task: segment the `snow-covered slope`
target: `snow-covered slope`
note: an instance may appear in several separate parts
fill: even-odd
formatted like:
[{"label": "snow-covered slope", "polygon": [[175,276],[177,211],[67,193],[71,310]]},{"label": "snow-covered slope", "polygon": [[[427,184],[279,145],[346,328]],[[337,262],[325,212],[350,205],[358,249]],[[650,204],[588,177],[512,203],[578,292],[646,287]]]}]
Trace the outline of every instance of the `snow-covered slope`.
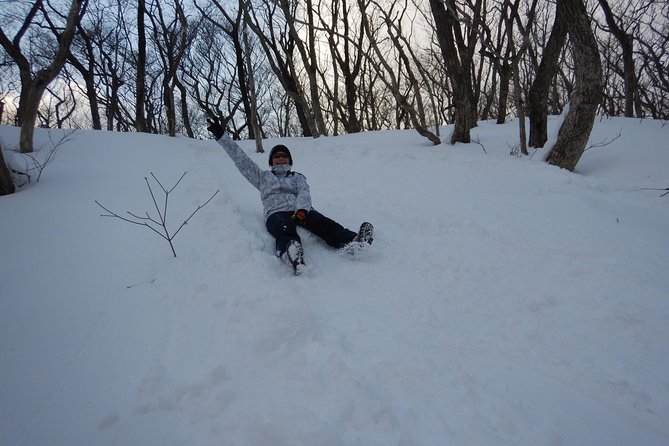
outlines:
[{"label": "snow-covered slope", "polygon": [[[363,219],[376,224],[373,249],[356,259],[341,256],[307,233],[303,238],[309,273],[297,279],[273,254],[273,241],[264,228],[258,193],[239,174],[217,143],[161,136],[79,131],[45,170],[40,182],[0,201],[0,445],[549,445],[669,445],[669,197],[644,189],[669,187],[669,127],[658,121],[615,119],[597,121],[591,143],[611,142],[586,151],[575,175],[541,163],[542,152],[529,159],[508,156],[517,134],[514,122],[503,126],[483,123],[473,132],[482,144],[433,146],[412,131],[384,131],[334,137],[283,139],[294,155],[294,168],[308,176],[315,208],[355,230]],[[102,216],[95,199],[113,211],[156,214],[143,178],[153,173],[168,188],[187,170],[186,176],[170,195],[168,217],[172,229],[220,188],[214,200],[199,211],[175,239],[176,259],[165,241],[146,229]],[[18,139],[17,128],[0,127],[0,137],[11,147]],[[264,167],[267,154],[254,154],[252,142],[240,143]],[[47,131],[37,130],[38,145],[48,143]],[[268,150],[277,140],[265,141]]]}]

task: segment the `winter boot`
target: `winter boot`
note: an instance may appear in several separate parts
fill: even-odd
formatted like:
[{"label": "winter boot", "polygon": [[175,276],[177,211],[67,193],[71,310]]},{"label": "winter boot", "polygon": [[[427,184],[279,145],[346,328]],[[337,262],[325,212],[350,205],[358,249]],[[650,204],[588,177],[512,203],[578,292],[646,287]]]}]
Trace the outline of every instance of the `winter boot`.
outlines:
[{"label": "winter boot", "polygon": [[357,235],[356,236],[353,241],[360,243],[365,243],[369,245],[373,243],[374,228],[372,224],[368,222],[363,222],[361,225]]},{"label": "winter boot", "polygon": [[373,238],[374,228],[372,224],[368,222],[361,223],[361,225],[357,235],[353,239],[350,243],[346,244],[341,250],[343,253],[354,256],[360,252],[365,250],[373,243]]},{"label": "winter boot", "polygon": [[292,266],[295,275],[300,275],[304,270],[306,266],[304,262],[303,248],[300,242],[296,240],[291,240],[287,245],[286,250],[282,256],[283,259]]}]

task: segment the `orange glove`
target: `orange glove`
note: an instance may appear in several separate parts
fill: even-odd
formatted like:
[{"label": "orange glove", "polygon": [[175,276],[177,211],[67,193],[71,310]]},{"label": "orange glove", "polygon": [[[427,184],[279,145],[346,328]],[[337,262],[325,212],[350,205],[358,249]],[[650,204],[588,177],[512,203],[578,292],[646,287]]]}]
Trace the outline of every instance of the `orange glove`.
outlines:
[{"label": "orange glove", "polygon": [[308,212],[307,211],[303,209],[299,209],[293,214],[292,218],[298,225],[303,226],[306,224],[307,216]]}]

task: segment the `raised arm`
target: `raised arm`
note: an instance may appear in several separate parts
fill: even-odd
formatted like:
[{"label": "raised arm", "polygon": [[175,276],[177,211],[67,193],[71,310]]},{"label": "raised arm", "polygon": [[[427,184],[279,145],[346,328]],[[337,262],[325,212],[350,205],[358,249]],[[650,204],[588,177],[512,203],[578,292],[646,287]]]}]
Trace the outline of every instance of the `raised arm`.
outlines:
[{"label": "raised arm", "polygon": [[233,161],[235,165],[243,176],[255,187],[259,189],[262,176],[262,171],[258,166],[241,148],[230,136],[224,133],[224,129],[217,120],[208,120],[209,124],[208,130],[213,134],[217,141],[224,149]]},{"label": "raised arm", "polygon": [[229,135],[224,135],[216,141],[222,146],[240,172],[252,185],[258,189],[260,188],[260,182],[262,175],[262,171],[258,166],[241,148]]}]

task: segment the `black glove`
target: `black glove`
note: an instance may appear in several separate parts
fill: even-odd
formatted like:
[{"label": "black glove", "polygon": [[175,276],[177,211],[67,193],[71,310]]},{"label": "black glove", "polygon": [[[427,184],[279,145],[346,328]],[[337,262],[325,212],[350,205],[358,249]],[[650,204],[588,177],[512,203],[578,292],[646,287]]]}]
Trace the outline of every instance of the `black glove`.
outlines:
[{"label": "black glove", "polygon": [[219,122],[218,118],[214,118],[213,120],[209,119],[206,121],[210,124],[207,128],[208,130],[215,138],[217,140],[221,138],[225,132],[224,128],[223,128]]},{"label": "black glove", "polygon": [[296,222],[295,223],[303,227],[306,223],[307,216],[308,212],[307,211],[303,209],[299,209],[292,215],[292,219]]}]

